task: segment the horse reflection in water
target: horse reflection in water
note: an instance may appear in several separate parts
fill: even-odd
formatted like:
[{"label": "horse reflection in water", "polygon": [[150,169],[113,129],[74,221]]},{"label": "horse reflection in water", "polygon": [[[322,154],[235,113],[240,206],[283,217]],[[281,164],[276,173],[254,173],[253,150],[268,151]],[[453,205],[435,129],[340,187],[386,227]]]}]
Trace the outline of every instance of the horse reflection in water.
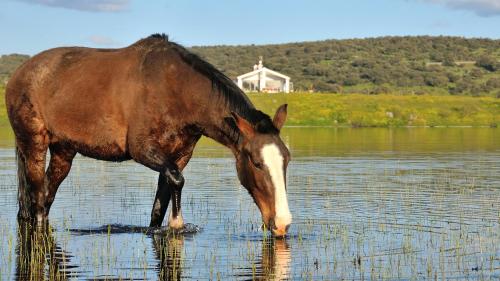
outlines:
[{"label": "horse reflection in water", "polygon": [[[244,277],[248,277],[248,280],[287,280],[289,277],[289,273],[291,258],[290,250],[286,240],[280,240],[271,239],[262,241],[262,253],[261,258],[257,263],[256,270],[248,269],[253,272],[243,274]],[[153,243],[155,255],[159,262],[158,269],[158,280],[181,280],[183,269],[182,261],[186,258],[184,255],[184,235],[170,235],[166,236],[160,235],[153,235]]]},{"label": "horse reflection in water", "polygon": [[[26,223],[19,224],[16,253],[16,280],[64,280],[77,279],[81,277],[78,271],[78,265],[71,265],[72,256],[58,246],[50,226],[43,228],[34,228]],[[156,267],[159,280],[181,280],[183,276],[183,264],[186,258],[184,252],[185,234],[170,231],[166,232],[144,232],[148,228],[119,226],[107,227],[90,230],[69,230],[83,235],[87,234],[106,233],[110,228],[112,233],[124,233],[128,231],[138,233],[143,233],[151,238],[153,250],[158,263]],[[250,280],[288,280],[291,258],[291,254],[286,240],[264,239],[262,243],[262,252],[261,259],[256,262],[257,266],[249,265],[241,276]]]},{"label": "horse reflection in water", "polygon": [[251,280],[287,280],[289,276],[290,272],[291,253],[288,245],[286,240],[279,240],[272,239],[268,240],[264,240],[262,246],[262,259],[259,267],[257,268],[255,276],[252,276]]},{"label": "horse reflection in water", "polygon": [[20,223],[18,227],[17,236],[16,259],[16,280],[67,280],[73,277],[78,277],[77,273],[72,271],[75,267],[70,265],[71,255],[68,254],[58,246],[54,238],[53,233],[49,226],[42,228],[34,228],[26,223]]},{"label": "horse reflection in water", "polygon": [[159,262],[157,269],[158,271],[158,280],[181,280],[182,272],[182,266],[181,262],[183,258],[184,240],[184,235],[170,235],[166,236],[154,234],[152,238],[153,242],[153,246],[156,257]]}]

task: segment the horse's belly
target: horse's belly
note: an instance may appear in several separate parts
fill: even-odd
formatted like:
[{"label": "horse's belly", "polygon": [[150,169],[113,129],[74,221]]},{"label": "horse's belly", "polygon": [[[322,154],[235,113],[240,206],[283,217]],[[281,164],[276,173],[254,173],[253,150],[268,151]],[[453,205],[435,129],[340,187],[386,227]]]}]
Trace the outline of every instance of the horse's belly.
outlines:
[{"label": "horse's belly", "polygon": [[75,148],[77,152],[85,156],[101,160],[114,161],[120,161],[129,160],[130,156],[127,150],[127,126],[115,121],[102,122],[88,122],[88,120],[77,122],[71,122],[71,119],[65,119],[67,122],[58,122],[56,126],[49,126],[49,130],[53,138],[52,142],[57,142],[62,141],[70,144]]},{"label": "horse's belly", "polygon": [[111,143],[106,145],[86,145],[88,144],[75,143],[74,145],[78,153],[79,153],[85,156],[100,160],[111,161],[119,162],[129,160],[131,159],[130,155],[127,150],[115,143]]}]

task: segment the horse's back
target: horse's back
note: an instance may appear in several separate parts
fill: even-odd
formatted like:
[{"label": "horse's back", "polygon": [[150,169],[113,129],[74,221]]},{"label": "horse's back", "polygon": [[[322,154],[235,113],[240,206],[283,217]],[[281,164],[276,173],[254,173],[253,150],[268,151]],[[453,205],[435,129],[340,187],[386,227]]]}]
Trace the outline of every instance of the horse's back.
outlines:
[{"label": "horse's back", "polygon": [[[6,102],[12,126],[16,135],[34,133],[41,130],[47,130],[53,139],[68,140],[78,147],[79,152],[86,154],[99,150],[108,151],[110,155],[101,158],[117,159],[126,158],[126,142],[129,113],[141,83],[137,73],[137,60],[132,52],[128,52],[124,49],[109,50],[74,47],[66,47],[48,50],[35,56],[22,65],[14,74],[7,85],[6,94]],[[88,155],[98,158],[97,155]]]},{"label": "horse's back", "polygon": [[[78,47],[63,47],[46,50],[34,56],[21,65],[13,74],[9,80],[6,89],[6,99],[8,107],[14,107],[24,100],[29,100],[34,104],[56,95],[60,96],[64,92],[64,88],[68,86],[72,88],[72,92],[75,92],[75,82],[78,83],[78,80],[86,80],[90,83],[91,73],[97,69],[88,69],[83,66],[87,58],[95,56],[95,49]],[[75,80],[76,76],[82,74],[83,71],[86,74]]]}]

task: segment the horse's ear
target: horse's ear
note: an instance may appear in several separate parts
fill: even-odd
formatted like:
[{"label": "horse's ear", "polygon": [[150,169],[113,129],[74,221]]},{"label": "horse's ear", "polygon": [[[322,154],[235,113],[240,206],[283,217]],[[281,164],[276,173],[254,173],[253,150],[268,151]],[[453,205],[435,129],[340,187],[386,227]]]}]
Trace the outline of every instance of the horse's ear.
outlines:
[{"label": "horse's ear", "polygon": [[255,135],[255,131],[252,125],[245,119],[236,113],[235,112],[231,112],[231,114],[233,117],[235,121],[237,127],[243,136],[247,138],[247,139],[251,139]]},{"label": "horse's ear", "polygon": [[273,123],[275,127],[279,130],[281,130],[281,129],[284,124],[286,120],[287,114],[287,104],[282,104],[277,110],[273,119]]}]

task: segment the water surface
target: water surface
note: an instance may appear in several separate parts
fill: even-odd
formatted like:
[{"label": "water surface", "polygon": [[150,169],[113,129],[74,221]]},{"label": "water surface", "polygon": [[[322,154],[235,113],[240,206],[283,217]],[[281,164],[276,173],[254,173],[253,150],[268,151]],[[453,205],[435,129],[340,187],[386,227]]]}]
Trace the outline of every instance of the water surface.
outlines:
[{"label": "water surface", "polygon": [[190,228],[183,233],[172,233],[166,228],[155,231],[147,230],[157,178],[155,173],[133,162],[112,163],[77,157],[70,175],[60,188],[50,214],[51,232],[39,239],[27,238],[18,228],[15,217],[17,211],[15,159],[11,139],[5,137],[0,143],[0,280],[31,279],[40,275],[75,280],[145,280],[201,280],[281,280],[386,279],[397,280],[420,279],[469,279],[488,280],[500,277],[500,130],[487,128],[424,128],[378,129],[288,128],[283,132],[283,138],[291,150],[293,158],[288,170],[288,197],[294,221],[286,240],[275,240],[262,232],[260,214],[247,192],[238,184],[232,156],[228,150],[208,140],[203,140],[185,171],[186,183],[183,194],[183,215]]}]

